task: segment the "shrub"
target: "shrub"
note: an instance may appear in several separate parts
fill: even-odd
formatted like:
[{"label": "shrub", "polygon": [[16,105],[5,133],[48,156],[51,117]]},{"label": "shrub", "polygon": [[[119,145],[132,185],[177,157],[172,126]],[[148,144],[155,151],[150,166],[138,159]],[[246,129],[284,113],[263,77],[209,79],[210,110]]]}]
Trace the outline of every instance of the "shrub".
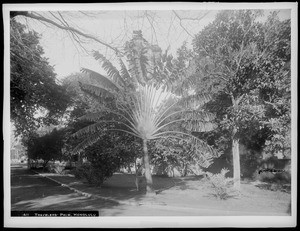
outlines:
[{"label": "shrub", "polygon": [[220,173],[215,174],[208,172],[206,174],[206,180],[208,184],[208,185],[212,190],[212,194],[217,198],[223,200],[227,199],[232,196],[235,192],[233,185],[234,180],[231,178],[224,176],[230,171],[227,169],[223,168]]},{"label": "shrub", "polygon": [[89,163],[85,163],[75,169],[74,172],[74,176],[77,178],[81,179],[85,179],[89,182],[88,183],[96,186],[100,186],[104,181],[106,179],[113,174],[108,174],[110,175],[104,173],[103,169],[99,168],[97,168]]},{"label": "shrub", "polygon": [[134,158],[135,154],[135,150],[133,150],[133,147],[128,148],[128,142],[133,140],[129,140],[125,137],[114,136],[110,134],[102,135],[101,139],[92,145],[84,149],[82,156],[86,158],[87,162],[85,163],[75,171],[75,175],[81,178],[85,178],[90,184],[93,184],[98,186],[102,184],[107,178],[111,177],[114,173],[119,171],[121,167],[131,162]]},{"label": "shrub", "polygon": [[42,136],[40,136],[36,133],[34,133],[30,134],[24,142],[27,148],[28,156],[29,159],[36,160],[43,160],[43,167],[46,168],[49,161],[53,161],[61,159],[62,155],[62,148],[64,144],[63,140],[65,132],[62,130],[53,129],[52,132],[46,134]]}]

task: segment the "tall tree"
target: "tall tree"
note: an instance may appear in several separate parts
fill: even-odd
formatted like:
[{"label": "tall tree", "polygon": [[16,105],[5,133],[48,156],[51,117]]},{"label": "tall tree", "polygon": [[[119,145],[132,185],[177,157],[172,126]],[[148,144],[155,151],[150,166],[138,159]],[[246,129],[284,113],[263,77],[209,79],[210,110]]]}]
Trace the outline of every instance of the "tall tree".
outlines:
[{"label": "tall tree", "polygon": [[[39,43],[39,38],[37,33],[33,31],[26,31],[25,26],[12,19],[10,26],[10,53],[11,57],[10,61],[11,67],[10,92],[11,100],[11,119],[14,123],[18,134],[22,133],[24,135],[37,128],[41,122],[48,124],[56,122],[56,116],[63,112],[69,103],[70,98],[65,92],[64,88],[56,83],[55,74],[53,71],[53,67],[49,65],[47,59],[43,57],[43,50]],[[39,110],[44,112],[45,115],[37,114]]]},{"label": "tall tree", "polygon": [[[147,143],[151,140],[172,138],[191,141],[196,154],[211,162],[212,158],[218,155],[215,150],[201,140],[191,134],[190,131],[204,131],[213,129],[213,125],[210,120],[214,116],[204,111],[199,107],[195,108],[191,107],[192,100],[197,100],[200,106],[209,100],[208,96],[199,93],[195,95],[189,95],[186,97],[174,97],[165,84],[170,76],[171,63],[161,61],[163,58],[158,49],[153,49],[142,36],[141,31],[135,31],[133,39],[126,43],[125,48],[126,57],[128,61],[128,69],[120,57],[120,72],[104,56],[97,52],[94,52],[94,57],[102,63],[102,67],[107,71],[107,77],[88,69],[82,69],[86,72],[98,83],[97,85],[81,84],[81,89],[94,97],[102,103],[102,107],[95,113],[90,113],[82,117],[82,119],[93,121],[93,124],[78,131],[74,135],[79,137],[88,136],[74,151],[78,152],[97,141],[101,136],[104,131],[124,132],[137,137],[141,140],[143,148],[143,156],[147,186],[147,193],[153,192],[148,147]],[[184,122],[187,126],[183,127],[184,131],[180,131],[172,129],[172,124]],[[110,127],[103,130],[103,124],[111,124]],[[168,77],[163,77],[161,73],[164,73]],[[171,98],[174,100],[167,100]],[[104,118],[111,118],[108,120]]]},{"label": "tall tree", "polygon": [[[274,81],[284,74],[288,80],[290,77],[288,71],[290,40],[290,29],[289,21],[284,22],[280,22],[274,13],[264,22],[259,20],[262,15],[262,11],[252,10],[240,10],[236,11],[222,11],[217,15],[215,20],[202,30],[199,33],[194,40],[194,49],[197,54],[197,73],[190,78],[192,82],[199,82],[198,89],[212,92],[215,96],[209,107],[211,111],[216,112],[220,124],[220,128],[229,132],[232,145],[233,167],[236,188],[240,188],[240,162],[239,145],[242,139],[253,136],[254,133],[265,126],[264,122],[269,112],[266,107],[266,98],[270,97],[274,94],[278,96],[276,92],[279,89],[273,85]],[[288,81],[284,86],[290,88]]]}]

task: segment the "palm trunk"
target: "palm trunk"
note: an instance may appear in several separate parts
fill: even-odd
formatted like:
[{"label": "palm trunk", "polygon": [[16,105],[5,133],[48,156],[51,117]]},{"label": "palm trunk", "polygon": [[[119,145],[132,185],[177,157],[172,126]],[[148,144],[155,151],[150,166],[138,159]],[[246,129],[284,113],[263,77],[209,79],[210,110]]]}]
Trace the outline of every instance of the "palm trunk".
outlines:
[{"label": "palm trunk", "polygon": [[240,162],[239,145],[239,139],[235,138],[233,138],[232,141],[232,145],[233,163],[233,171],[234,185],[235,189],[239,190],[240,188],[240,174],[241,176],[240,169]]},{"label": "palm trunk", "polygon": [[144,160],[145,173],[146,183],[146,194],[153,193],[153,184],[151,172],[150,167],[149,157],[148,155],[147,140],[145,139],[143,139],[143,144]]}]

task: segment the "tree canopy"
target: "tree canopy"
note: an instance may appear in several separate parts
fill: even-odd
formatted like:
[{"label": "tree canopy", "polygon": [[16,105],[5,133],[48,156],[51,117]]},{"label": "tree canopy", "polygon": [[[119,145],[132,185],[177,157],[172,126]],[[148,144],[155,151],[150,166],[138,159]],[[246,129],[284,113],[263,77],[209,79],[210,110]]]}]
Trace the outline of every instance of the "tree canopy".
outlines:
[{"label": "tree canopy", "polygon": [[58,84],[56,80],[56,75],[52,66],[50,66],[47,60],[43,55],[43,49],[39,44],[39,35],[33,31],[27,31],[24,25],[12,19],[10,26],[10,51],[11,57],[10,61],[11,75],[10,81],[11,109],[11,119],[15,125],[17,133],[25,135],[34,130],[41,124],[46,124],[55,123],[58,115],[64,112],[70,101],[70,97],[66,93],[65,88]]},{"label": "tree canopy", "polygon": [[[196,74],[190,77],[191,81],[198,86],[198,90],[212,92],[214,96],[207,109],[216,114],[219,127],[219,132],[224,131],[230,135],[226,138],[232,141],[232,148],[235,170],[238,174],[234,177],[239,177],[239,142],[247,143],[256,136],[264,141],[270,137],[275,137],[283,139],[283,130],[289,131],[289,124],[282,121],[289,121],[290,99],[290,21],[279,21],[276,12],[272,13],[264,23],[258,19],[262,15],[262,11],[256,10],[238,10],[236,11],[222,11],[217,15],[215,20],[198,33],[193,43],[196,54],[197,69]],[[278,123],[280,123],[281,131],[281,136],[275,135]],[[277,125],[273,124],[273,129],[270,123],[277,121]],[[260,132],[263,136],[257,136]],[[262,128],[265,132],[261,132]]]},{"label": "tree canopy", "polygon": [[46,166],[49,161],[61,160],[62,156],[62,151],[64,144],[64,130],[60,130],[54,129],[53,131],[42,136],[39,136],[39,135],[35,133],[31,133],[31,135],[27,137],[24,141],[27,147],[28,157],[29,159],[36,160],[42,159],[44,161],[43,165]]}]

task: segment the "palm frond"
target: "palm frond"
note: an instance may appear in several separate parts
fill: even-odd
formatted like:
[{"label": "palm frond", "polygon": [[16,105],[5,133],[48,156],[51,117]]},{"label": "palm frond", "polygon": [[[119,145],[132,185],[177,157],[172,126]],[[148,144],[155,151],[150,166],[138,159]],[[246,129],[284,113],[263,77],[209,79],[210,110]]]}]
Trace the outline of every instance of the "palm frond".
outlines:
[{"label": "palm frond", "polygon": [[182,98],[178,101],[178,105],[180,105],[186,108],[197,108],[201,107],[210,101],[213,98],[208,94],[198,93],[196,94],[187,96],[187,97]]},{"label": "palm frond", "polygon": [[102,131],[107,132],[105,131],[109,130],[106,125],[110,124],[110,123],[117,129],[121,129],[124,131],[130,132],[132,134],[139,137],[139,133],[138,132],[135,128],[135,126],[132,126],[127,124],[122,121],[114,120],[98,120],[97,122],[91,125],[89,125],[81,129],[72,135],[75,137],[79,138],[88,134],[92,134]]},{"label": "palm frond", "polygon": [[145,80],[147,75],[147,71],[148,59],[147,55],[146,55],[148,51],[148,48],[147,47],[143,47],[141,51],[141,53],[139,59],[140,66],[142,74],[143,79]]},{"label": "palm frond", "polygon": [[141,134],[146,137],[151,137],[157,128],[156,119],[157,113],[157,109],[162,100],[166,97],[168,97],[168,94],[163,94],[162,89],[157,89],[155,85],[151,84],[148,84],[144,86],[139,85],[138,91],[135,98],[133,102],[133,107],[132,114],[138,128]]},{"label": "palm frond", "polygon": [[80,82],[79,81],[79,85],[82,91],[98,99],[100,98],[98,97],[106,99],[110,98],[111,99],[115,98],[115,95],[109,91],[103,88],[93,85],[88,84],[84,84]]},{"label": "palm frond", "polygon": [[176,131],[166,131],[164,132],[158,133],[153,136],[153,139],[164,138],[172,137],[175,138],[179,139],[186,140],[186,138],[190,138],[192,142],[193,146],[194,146],[197,148],[201,149],[201,151],[210,153],[215,156],[217,156],[218,155],[216,150],[205,142],[206,141],[201,140],[198,138],[190,134],[184,132]]},{"label": "palm frond", "polygon": [[220,156],[220,153],[215,149],[211,146],[207,144],[207,142],[197,138],[194,136],[192,136],[193,143],[192,143],[197,152],[203,155],[206,155],[208,157],[212,156],[210,157],[216,158]]},{"label": "palm frond", "polygon": [[161,138],[168,139],[170,138],[177,139],[184,141],[192,145],[192,149],[194,154],[195,159],[197,159],[198,164],[199,164],[204,167],[208,167],[213,161],[213,159],[219,157],[220,153],[215,149],[209,145],[204,141],[203,141],[192,135],[187,133],[175,131],[166,131],[168,132],[163,132],[156,137],[155,139]]},{"label": "palm frond", "polygon": [[136,50],[129,48],[127,50],[127,57],[129,64],[129,70],[130,76],[134,77],[138,82],[139,84],[144,85],[146,84],[147,68],[148,59],[146,55],[147,51],[147,48],[143,47],[145,48],[140,48],[140,50]]},{"label": "palm frond", "polygon": [[184,117],[186,121],[197,121],[210,122],[214,120],[216,116],[212,113],[202,110],[186,110],[184,113]]},{"label": "palm frond", "polygon": [[102,136],[102,134],[100,133],[96,133],[94,134],[89,134],[89,136],[84,140],[77,145],[72,151],[75,155],[76,154],[82,152],[84,149],[92,145],[98,141]]},{"label": "palm frond", "polygon": [[97,112],[93,113],[88,113],[78,118],[80,120],[85,120],[93,122],[95,122],[100,119],[104,116],[103,113]]},{"label": "palm frond", "polygon": [[122,86],[124,86],[125,83],[116,67],[107,59],[101,54],[97,51],[95,51],[94,50],[93,55],[96,60],[100,60],[100,61],[102,64],[103,69],[107,72],[108,76],[115,82],[121,85]]},{"label": "palm frond", "polygon": [[[175,115],[177,116],[181,114],[185,114],[186,116],[185,115],[186,120],[199,120],[202,118],[203,121],[210,121],[214,119],[214,115],[211,113],[206,112],[198,110],[194,110],[200,108],[203,106],[203,105],[211,100],[211,96],[207,94],[201,94],[199,93],[195,95],[191,95],[184,98],[178,99],[172,104],[167,107],[163,107],[166,105],[162,105],[159,109],[156,117],[155,122],[158,126],[168,119]],[[176,108],[179,106],[184,107],[184,109],[180,109]]]},{"label": "palm frond", "polygon": [[188,121],[186,122],[182,125],[186,130],[196,132],[208,132],[213,130],[218,126],[214,123],[210,122],[204,122],[200,120],[191,120],[193,121]]},{"label": "palm frond", "polygon": [[204,153],[200,151],[198,150],[200,149],[196,149],[193,156],[195,161],[196,161],[197,164],[205,168],[208,168],[214,161],[214,159],[217,158],[213,156],[208,153]]},{"label": "palm frond", "polygon": [[172,124],[173,124],[184,121],[186,120],[184,119],[180,118],[182,119],[172,120],[171,121],[160,126],[155,126],[157,127],[155,131],[153,132],[154,134],[157,133],[157,132],[162,130]]},{"label": "palm frond", "polygon": [[[156,123],[157,129],[156,128],[155,133],[172,124],[180,122],[185,122],[181,124],[184,128],[190,131],[199,132],[205,132],[210,131],[216,128],[216,125],[212,122],[215,117],[215,115],[211,113],[203,111],[191,110],[190,111],[184,110],[179,110],[181,111],[176,111],[165,116],[160,120],[159,119]],[[180,115],[180,119],[171,119],[169,122],[163,123],[175,115]]]},{"label": "palm frond", "polygon": [[104,126],[103,128],[103,123],[99,122],[101,123],[95,123],[87,126],[83,128],[72,134],[73,137],[77,138],[81,138],[83,136],[90,134],[94,134],[98,132],[99,131],[103,130]]},{"label": "palm frond", "polygon": [[141,136],[135,133],[122,129],[107,129],[107,131],[112,131],[125,133],[129,134],[138,138],[141,138]]},{"label": "palm frond", "polygon": [[[113,118],[113,116],[116,116],[118,120],[122,120],[122,119],[127,122],[130,126],[134,127],[136,126],[135,121],[133,117],[131,112],[127,108],[121,109],[123,108],[119,108],[119,112],[118,110],[113,110],[106,107],[105,107],[103,108],[102,108],[101,112],[105,113],[105,116],[111,118]],[[120,106],[122,106],[121,104]],[[100,113],[99,111],[98,113]]]},{"label": "palm frond", "polygon": [[109,91],[114,92],[118,92],[120,91],[120,87],[116,84],[110,79],[92,70],[85,68],[81,68],[81,70],[84,74],[85,73],[89,74],[90,78],[96,81],[98,85],[99,85],[103,88]]},{"label": "palm frond", "polygon": [[[200,165],[199,166],[207,168],[208,167],[212,164],[214,159],[221,155],[216,151],[214,152],[209,152],[205,151],[205,148],[202,148],[207,145],[204,142],[199,145],[199,143],[195,142],[194,138],[198,139],[195,137],[183,137],[171,135],[169,135],[165,138],[169,140],[172,139],[172,146],[175,146],[182,141],[186,143],[186,145],[189,145],[188,154],[192,157],[196,164]],[[183,151],[182,150],[182,144],[180,144],[179,152]],[[181,140],[179,141],[179,142],[175,140]]]},{"label": "palm frond", "polygon": [[133,76],[130,75],[126,66],[121,58],[119,58],[119,61],[121,69],[120,71],[123,78],[125,82],[125,85],[131,89],[132,90],[136,88],[134,87],[136,87],[138,83],[137,79]]}]

